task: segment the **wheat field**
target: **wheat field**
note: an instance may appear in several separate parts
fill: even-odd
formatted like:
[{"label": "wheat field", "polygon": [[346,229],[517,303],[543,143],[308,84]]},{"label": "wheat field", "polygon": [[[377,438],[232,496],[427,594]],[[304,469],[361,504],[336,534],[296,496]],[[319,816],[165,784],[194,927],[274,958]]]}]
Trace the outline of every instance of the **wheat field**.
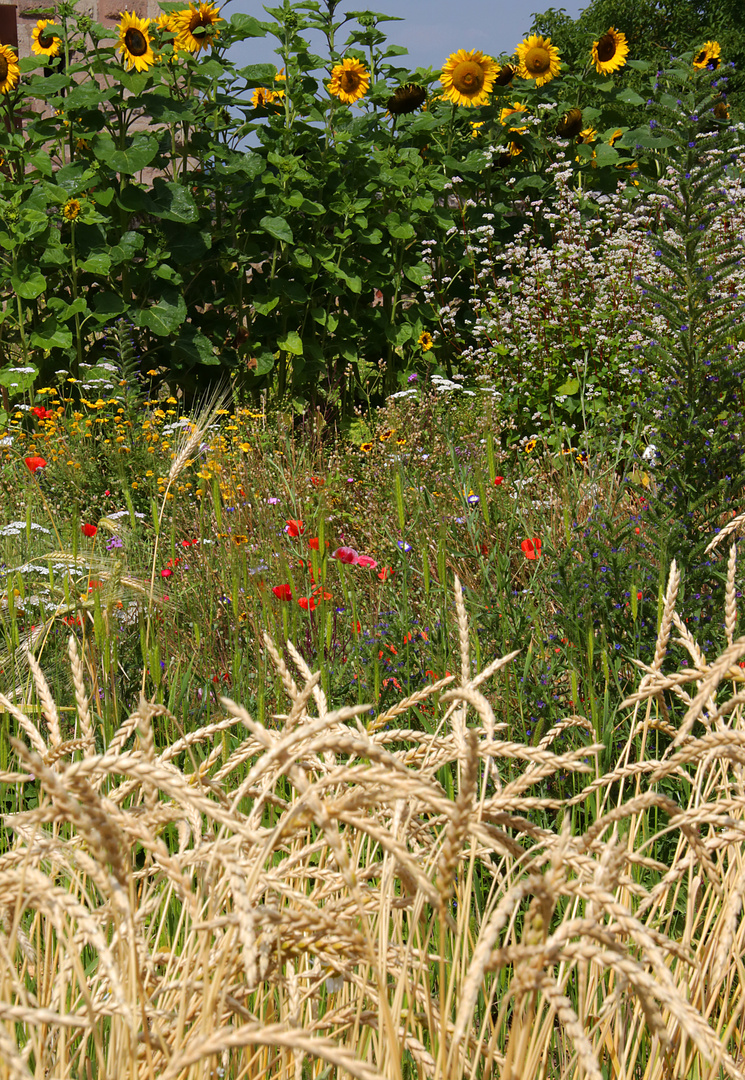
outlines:
[{"label": "wheat field", "polygon": [[[517,654],[510,653],[473,675],[469,631],[460,586],[454,585],[462,670],[376,716],[366,705],[330,710],[315,674],[292,646],[265,641],[286,693],[286,711],[261,726],[238,703],[223,697],[221,718],[156,751],[154,731],[166,708],[143,700],[107,743],[86,688],[85,661],[71,637],[69,655],[77,709],[75,738],[64,739],[58,709],[40,666],[28,655],[43,726],[31,711],[0,697],[18,732],[4,785],[39,784],[39,806],[3,817],[9,839],[0,860],[0,1077],[147,1079],[344,1077],[433,1080],[567,1078],[745,1077],[741,1047],[745,802],[745,694],[739,661],[745,654],[745,638],[736,638],[735,550],[732,546],[725,602],[726,650],[715,660],[705,658],[676,611],[679,576],[673,564],[654,657],[625,706],[630,735],[612,770],[600,774],[601,743],[586,718],[570,714],[535,746],[514,742],[492,710],[493,686]],[[558,773],[583,775],[583,787],[570,802],[551,799],[545,782]],[[688,668],[665,671],[668,648],[675,635],[691,657]],[[432,731],[407,723],[407,713],[430,708]],[[560,750],[569,728],[582,733],[580,749]]]}]

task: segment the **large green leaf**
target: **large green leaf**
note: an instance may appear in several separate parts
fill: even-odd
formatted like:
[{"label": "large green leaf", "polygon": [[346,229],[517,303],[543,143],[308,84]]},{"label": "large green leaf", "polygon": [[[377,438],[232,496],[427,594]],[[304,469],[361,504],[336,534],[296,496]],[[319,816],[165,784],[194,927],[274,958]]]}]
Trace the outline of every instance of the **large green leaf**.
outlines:
[{"label": "large green leaf", "polygon": [[23,299],[35,299],[43,293],[46,287],[46,279],[40,272],[29,272],[26,277],[22,278],[14,276],[11,277],[11,285],[16,294]]},{"label": "large green leaf", "polygon": [[285,338],[277,342],[279,349],[287,352],[295,356],[303,356],[303,342],[299,335],[296,331],[290,331]]},{"label": "large green leaf", "polygon": [[211,342],[206,336],[191,325],[184,325],[181,332],[174,345],[179,361],[187,360],[192,364],[219,365],[220,358]]},{"label": "large green leaf", "polygon": [[161,298],[157,304],[139,311],[136,320],[138,326],[145,327],[151,330],[159,336],[166,336],[176,331],[186,319],[187,313],[186,305],[183,296],[174,289],[164,289]]},{"label": "large green leaf", "polygon": [[23,393],[31,388],[39,373],[38,369],[32,365],[25,365],[21,368],[11,367],[6,367],[0,368],[0,385],[5,387],[18,393]]},{"label": "large green leaf", "polygon": [[111,259],[109,255],[104,253],[93,253],[78,265],[80,270],[90,273],[104,276],[108,274],[111,268]]},{"label": "large green leaf", "polygon": [[158,141],[154,136],[138,131],[134,136],[128,148],[122,150],[117,148],[113,140],[110,136],[102,134],[96,135],[91,142],[91,147],[95,156],[115,172],[130,175],[139,172],[152,162],[158,151]]},{"label": "large green leaf", "polygon": [[236,74],[240,77],[244,78],[249,85],[259,85],[273,82],[276,71],[276,67],[273,64],[259,64],[249,65],[238,70]]},{"label": "large green leaf", "polygon": [[283,217],[264,216],[259,223],[260,227],[276,239],[292,244],[294,241],[292,230],[288,222]]},{"label": "large green leaf", "polygon": [[199,217],[199,211],[190,190],[182,184],[166,181],[157,176],[153,183],[153,207],[152,212],[158,216],[172,221],[188,223],[197,221]]},{"label": "large green leaf", "polygon": [[35,347],[47,350],[54,348],[69,348],[72,344],[72,332],[68,328],[59,326],[56,317],[50,315],[31,335],[31,344]]}]

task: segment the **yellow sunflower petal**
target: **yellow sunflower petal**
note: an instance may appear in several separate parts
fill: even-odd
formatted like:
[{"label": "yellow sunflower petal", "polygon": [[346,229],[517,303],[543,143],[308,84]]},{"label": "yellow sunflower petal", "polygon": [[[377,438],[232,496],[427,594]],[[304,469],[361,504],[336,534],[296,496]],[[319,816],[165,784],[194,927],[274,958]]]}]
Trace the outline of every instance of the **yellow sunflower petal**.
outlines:
[{"label": "yellow sunflower petal", "polygon": [[560,74],[560,55],[558,49],[552,45],[550,38],[545,38],[541,35],[531,35],[517,46],[516,52],[519,62],[518,74],[523,78],[536,80],[536,86],[541,86]]},{"label": "yellow sunflower petal", "polygon": [[449,56],[442,69],[440,81],[445,89],[443,97],[457,105],[468,106],[480,106],[486,104],[500,68],[492,58],[477,50],[470,51],[459,50]]}]

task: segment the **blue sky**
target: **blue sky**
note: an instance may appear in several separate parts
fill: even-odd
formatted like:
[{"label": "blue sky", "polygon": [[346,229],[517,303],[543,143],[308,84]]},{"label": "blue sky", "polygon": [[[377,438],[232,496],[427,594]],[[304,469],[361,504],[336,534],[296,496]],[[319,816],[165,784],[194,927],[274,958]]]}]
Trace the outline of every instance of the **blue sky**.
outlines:
[{"label": "blue sky", "polygon": [[[459,49],[479,49],[495,56],[504,53],[511,54],[532,23],[532,13],[558,5],[556,0],[525,0],[521,3],[514,0],[403,0],[374,0],[369,5],[358,0],[350,0],[337,8],[337,15],[347,10],[363,10],[367,8],[397,17],[404,21],[383,24],[390,43],[406,47],[410,54],[400,60],[401,65],[414,69],[418,66],[440,68],[450,53]],[[235,60],[240,63],[273,62],[274,38],[268,38],[245,42],[236,48]],[[225,14],[241,11],[260,19],[268,19],[262,5],[254,0],[231,0]],[[576,17],[589,1],[564,0],[564,8],[569,16]]]}]

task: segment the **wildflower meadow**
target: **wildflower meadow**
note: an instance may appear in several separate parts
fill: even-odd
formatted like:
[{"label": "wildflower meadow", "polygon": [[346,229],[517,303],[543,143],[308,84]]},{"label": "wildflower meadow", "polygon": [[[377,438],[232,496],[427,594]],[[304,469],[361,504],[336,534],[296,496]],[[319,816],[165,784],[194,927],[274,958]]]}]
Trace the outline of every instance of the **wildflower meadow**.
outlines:
[{"label": "wildflower meadow", "polygon": [[[209,2],[162,2],[158,19],[123,10],[113,32],[66,0],[38,14],[29,57],[0,42],[0,888],[0,1080],[329,1080],[659,1080],[745,1077],[742,1037],[745,707],[739,540],[745,530],[745,261],[745,142],[735,34],[722,8],[722,34],[701,16],[681,46],[651,60],[634,22],[564,23],[556,10],[537,17],[511,55],[493,55],[483,30],[432,68],[408,69],[385,15],[312,0],[238,15]],[[250,37],[266,42],[266,62],[238,68],[230,47]]]}]

